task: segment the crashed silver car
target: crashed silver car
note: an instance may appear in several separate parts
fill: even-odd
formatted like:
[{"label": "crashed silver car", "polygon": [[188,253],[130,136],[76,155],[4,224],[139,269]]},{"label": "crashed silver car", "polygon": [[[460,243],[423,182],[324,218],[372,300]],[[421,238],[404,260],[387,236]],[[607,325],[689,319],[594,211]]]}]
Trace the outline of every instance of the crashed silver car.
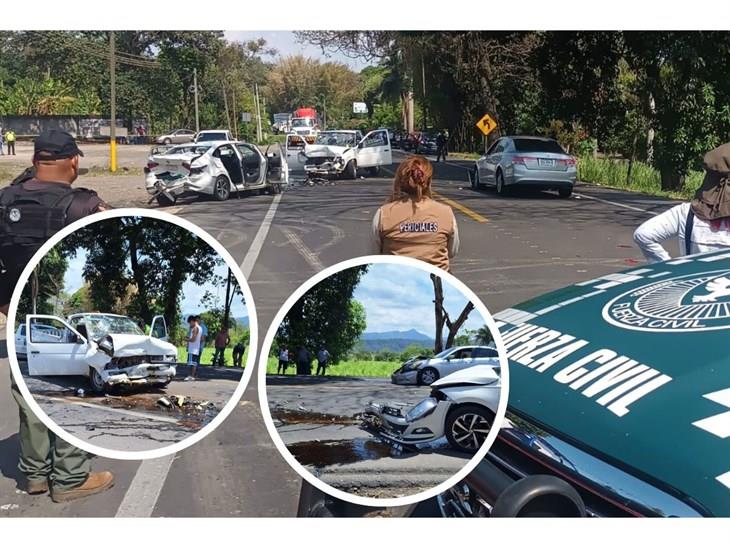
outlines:
[{"label": "crashed silver car", "polygon": [[288,171],[285,159],[280,146],[269,146],[263,152],[256,145],[234,141],[205,142],[173,147],[160,152],[153,151],[144,170],[146,175],[145,183],[147,191],[152,197],[150,201],[156,200],[160,206],[172,206],[181,195],[208,195],[219,201],[227,200],[234,192],[255,190],[279,193],[283,184],[288,183]]},{"label": "crashed silver car", "polygon": [[364,170],[371,175],[376,175],[381,166],[388,166],[392,164],[392,154],[388,130],[382,129],[370,132],[364,138],[358,130],[348,130],[324,131],[319,133],[314,143],[306,145],[301,153],[306,173],[311,177],[323,177],[342,176],[349,179],[356,179],[358,175],[358,170]]},{"label": "crashed silver car", "polygon": [[423,356],[414,356],[403,363],[391,376],[391,383],[401,385],[430,385],[438,379],[457,371],[463,369],[479,365],[499,365],[497,349],[491,346],[459,346],[449,348],[430,358]]},{"label": "crashed silver car", "polygon": [[497,411],[501,390],[499,368],[481,365],[459,371],[434,382],[429,396],[410,408],[403,404],[369,402],[363,415],[364,427],[385,441],[397,446],[423,447],[445,436],[451,446],[458,451],[473,453],[479,449],[489,434]]},{"label": "crashed silver car", "polygon": [[[31,333],[26,342],[28,372],[30,376],[88,376],[92,389],[101,392],[113,387],[144,385],[166,386],[176,376],[177,348],[167,341],[167,330],[164,318],[158,315],[153,319],[148,337],[132,319],[122,315],[95,313],[83,313],[70,316],[67,320],[50,315],[27,315],[25,333]],[[35,325],[44,326],[43,330],[37,329]]]}]

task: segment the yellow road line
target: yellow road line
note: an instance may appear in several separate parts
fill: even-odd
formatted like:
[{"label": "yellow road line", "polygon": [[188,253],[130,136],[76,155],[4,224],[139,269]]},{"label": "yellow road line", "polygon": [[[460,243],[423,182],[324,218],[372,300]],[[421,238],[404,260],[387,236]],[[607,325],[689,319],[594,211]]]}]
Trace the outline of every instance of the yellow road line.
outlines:
[{"label": "yellow road line", "polygon": [[473,220],[479,223],[484,223],[489,222],[487,218],[467,207],[436,192],[433,192],[434,197],[445,203],[455,209],[459,211]]}]

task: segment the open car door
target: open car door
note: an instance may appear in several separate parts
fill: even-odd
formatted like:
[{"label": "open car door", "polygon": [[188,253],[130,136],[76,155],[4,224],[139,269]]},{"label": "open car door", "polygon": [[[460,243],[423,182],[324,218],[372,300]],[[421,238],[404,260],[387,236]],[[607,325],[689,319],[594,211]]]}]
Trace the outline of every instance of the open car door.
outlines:
[{"label": "open car door", "polygon": [[267,182],[271,184],[275,184],[279,185],[288,183],[289,177],[289,169],[286,154],[280,144],[276,146],[269,146],[265,149],[264,153],[267,165]]},{"label": "open car door", "polygon": [[370,168],[392,164],[392,154],[388,132],[385,128],[380,130],[375,130],[369,133],[358,143],[357,160],[357,168]]},{"label": "open car door", "polygon": [[169,337],[166,322],[163,316],[159,315],[153,318],[150,329],[150,336],[164,341],[168,341]]},{"label": "open car door", "polygon": [[27,358],[29,375],[88,375],[88,365],[85,358],[89,348],[88,340],[62,319],[54,316],[42,315],[27,315],[26,320],[26,340]]}]

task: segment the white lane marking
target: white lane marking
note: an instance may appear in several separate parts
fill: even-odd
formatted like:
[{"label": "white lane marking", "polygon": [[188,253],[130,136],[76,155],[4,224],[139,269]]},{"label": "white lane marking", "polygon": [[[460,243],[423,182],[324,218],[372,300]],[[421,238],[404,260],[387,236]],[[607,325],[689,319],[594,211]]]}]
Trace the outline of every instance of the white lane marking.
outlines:
[{"label": "white lane marking", "polygon": [[[121,504],[117,511],[117,517],[147,517],[151,516],[168,475],[175,456],[174,454],[162,458],[143,461],[138,468]],[[278,193],[274,198],[268,210],[240,267],[245,278],[250,277],[269,231],[279,203],[283,195]]]},{"label": "white lane marking", "polygon": [[[716,436],[724,439],[730,437],[730,410],[692,423],[693,425],[706,431]],[[725,407],[730,408],[730,388],[703,395],[703,397],[708,399]]]},{"label": "white lane marking", "polygon": [[277,209],[278,205],[282,198],[283,194],[277,194],[270,205],[265,216],[243,261],[239,266],[245,278],[248,279],[252,272],[256,261],[260,253],[267,235],[269,231]]},{"label": "white lane marking", "polygon": [[285,235],[287,239],[297,251],[306,261],[315,272],[320,272],[325,268],[323,264],[319,259],[314,252],[309,249],[295,232],[287,228],[282,227],[282,231]]},{"label": "white lane marking", "polygon": [[151,414],[105,406],[86,402],[75,401],[57,397],[51,397],[39,395],[39,398],[65,403],[93,409],[96,409],[143,419],[152,420],[159,422],[165,422],[174,424],[178,424],[178,420],[170,417],[158,416]]},{"label": "white lane marking", "polygon": [[575,197],[587,199],[596,201],[610,205],[644,213],[651,213],[651,211],[649,210],[633,206],[599,198],[583,194],[573,193]]},{"label": "white lane marking", "polygon": [[161,458],[145,460],[141,463],[114,517],[150,517],[154,509],[174,459],[175,455],[173,454]]}]

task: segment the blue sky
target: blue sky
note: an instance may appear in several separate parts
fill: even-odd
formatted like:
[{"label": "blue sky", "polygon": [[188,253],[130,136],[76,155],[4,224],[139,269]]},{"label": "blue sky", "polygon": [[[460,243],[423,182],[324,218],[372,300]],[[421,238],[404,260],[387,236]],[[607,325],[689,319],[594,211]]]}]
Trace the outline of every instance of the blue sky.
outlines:
[{"label": "blue sky", "polygon": [[225,37],[231,41],[240,41],[242,42],[255,39],[262,37],[266,39],[268,46],[278,49],[278,56],[283,57],[300,54],[305,56],[319,59],[322,61],[335,61],[344,63],[357,72],[372,63],[365,62],[361,59],[353,59],[342,54],[338,53],[325,55],[320,48],[307,43],[301,44],[297,42],[295,34],[290,31],[225,31]]},{"label": "blue sky", "polygon": [[[371,265],[369,270],[362,278],[354,293],[354,297],[365,306],[367,321],[366,332],[402,331],[414,329],[432,338],[435,330],[433,296],[433,286],[428,273],[418,268],[401,265],[377,263]],[[468,299],[457,289],[443,279],[444,304],[451,317],[455,321]],[[477,329],[486,323],[477,310],[473,309],[463,329]]]},{"label": "blue sky", "polygon": [[[183,314],[196,314],[206,311],[201,305],[201,300],[207,290],[218,296],[222,304],[225,298],[225,285],[217,287],[210,283],[200,285],[188,280],[183,285],[181,304],[181,310]],[[86,258],[86,252],[81,248],[73,259],[71,257],[64,279],[64,290],[70,294],[81,288],[84,282],[83,277],[83,268]],[[231,309],[232,316],[238,318],[248,315],[245,306],[240,298],[234,298]],[[214,273],[224,278],[227,274],[227,266],[223,264],[215,268]]]}]

